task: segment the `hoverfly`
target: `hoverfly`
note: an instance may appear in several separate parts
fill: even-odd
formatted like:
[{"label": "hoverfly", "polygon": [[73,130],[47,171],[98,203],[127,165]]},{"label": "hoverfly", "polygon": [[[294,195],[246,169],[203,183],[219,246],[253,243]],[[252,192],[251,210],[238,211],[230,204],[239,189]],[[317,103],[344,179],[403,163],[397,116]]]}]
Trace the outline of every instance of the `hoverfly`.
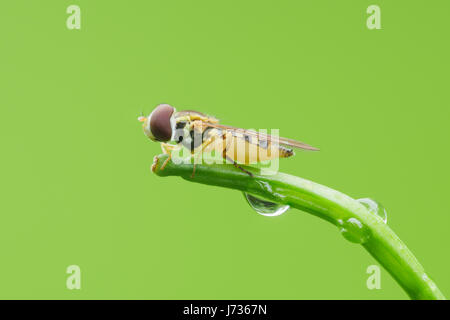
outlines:
[{"label": "hoverfly", "polygon": [[[222,155],[224,159],[252,177],[251,172],[242,168],[239,164],[247,165],[278,158],[286,158],[294,155],[293,147],[313,151],[320,150],[302,142],[249,130],[219,124],[219,120],[215,118],[193,110],[176,111],[174,107],[167,104],[160,104],[146,117],[142,116],[137,119],[143,123],[144,133],[153,141],[160,142],[163,153],[169,155],[159,170],[163,170],[172,156],[172,151],[183,147],[190,151],[192,157],[197,157],[203,153],[215,151]],[[195,175],[195,160],[192,177]],[[257,152],[248,152],[252,149]],[[239,150],[246,150],[240,153]]]}]

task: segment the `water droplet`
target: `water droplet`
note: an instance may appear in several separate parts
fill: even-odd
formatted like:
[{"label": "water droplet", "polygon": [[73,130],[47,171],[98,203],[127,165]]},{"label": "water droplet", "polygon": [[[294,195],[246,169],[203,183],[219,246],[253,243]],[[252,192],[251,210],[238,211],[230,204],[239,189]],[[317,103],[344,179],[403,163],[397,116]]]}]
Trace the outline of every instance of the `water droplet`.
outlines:
[{"label": "water droplet", "polygon": [[358,203],[359,202],[367,208],[369,212],[370,212],[381,218],[386,225],[387,221],[387,213],[384,207],[378,202],[372,199],[368,198],[357,199]]},{"label": "water droplet", "polygon": [[252,208],[258,213],[265,216],[278,216],[282,214],[287,211],[290,207],[291,206],[287,205],[276,203],[259,198],[256,197],[250,194],[244,192],[244,195],[247,201]]},{"label": "water droplet", "polygon": [[367,241],[370,235],[370,230],[366,226],[362,224],[362,222],[355,218],[350,218],[342,223],[341,227],[340,232],[348,241],[355,243],[359,243],[361,244]]}]

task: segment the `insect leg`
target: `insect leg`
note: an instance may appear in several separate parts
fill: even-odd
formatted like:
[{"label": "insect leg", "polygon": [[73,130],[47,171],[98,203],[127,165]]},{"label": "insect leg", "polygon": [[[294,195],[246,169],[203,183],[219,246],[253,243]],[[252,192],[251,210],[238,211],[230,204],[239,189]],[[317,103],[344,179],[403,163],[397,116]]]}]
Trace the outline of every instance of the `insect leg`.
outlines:
[{"label": "insect leg", "polygon": [[226,155],[225,159],[231,162],[234,166],[250,176],[251,177],[253,177],[253,174],[247,170],[243,168],[239,165],[238,164],[237,162],[227,156]]},{"label": "insect leg", "polygon": [[216,137],[212,136],[213,137],[208,138],[201,146],[200,150],[196,151],[193,168],[193,171],[191,175],[191,178],[194,178],[196,166],[199,157],[206,148],[208,146],[214,141]]},{"label": "insect leg", "polygon": [[191,176],[191,179],[194,178],[196,166],[196,164],[200,155],[201,155],[201,152],[198,152],[195,156],[194,162],[193,169]]},{"label": "insect leg", "polygon": [[167,165],[170,160],[172,156],[172,151],[178,147],[178,146],[171,145],[166,143],[161,143],[161,147],[164,154],[168,154],[169,155],[167,159],[164,162],[160,169],[161,171],[164,170],[165,166]]},{"label": "insect leg", "polygon": [[226,151],[227,153],[227,147],[229,146],[226,146],[223,151],[222,155],[224,159],[228,160],[230,162],[237,168],[246,173],[251,177],[253,177],[253,174],[247,170],[243,168],[235,161],[234,160],[227,156]]}]

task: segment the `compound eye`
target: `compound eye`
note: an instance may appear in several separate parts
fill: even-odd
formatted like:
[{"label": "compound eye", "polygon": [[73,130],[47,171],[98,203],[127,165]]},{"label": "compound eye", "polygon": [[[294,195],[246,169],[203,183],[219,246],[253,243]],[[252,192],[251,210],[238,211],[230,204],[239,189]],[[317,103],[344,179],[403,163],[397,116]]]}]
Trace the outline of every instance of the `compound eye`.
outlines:
[{"label": "compound eye", "polygon": [[151,115],[150,124],[150,129],[152,134],[156,140],[162,142],[166,142],[170,140],[172,136],[172,128],[170,120],[173,113],[175,109],[171,106],[167,104],[162,104],[157,106],[154,110]]}]

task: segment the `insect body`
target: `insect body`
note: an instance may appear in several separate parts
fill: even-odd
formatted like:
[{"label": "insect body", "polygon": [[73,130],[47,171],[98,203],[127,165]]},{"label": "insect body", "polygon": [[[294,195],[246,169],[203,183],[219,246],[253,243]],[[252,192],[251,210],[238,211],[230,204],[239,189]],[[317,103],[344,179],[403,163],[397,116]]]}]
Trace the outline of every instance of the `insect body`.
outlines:
[{"label": "insect body", "polygon": [[[223,158],[251,176],[250,172],[243,168],[238,164],[252,164],[278,158],[286,158],[294,155],[292,147],[308,150],[319,150],[302,142],[294,140],[270,135],[259,132],[219,124],[218,119],[193,110],[177,111],[171,105],[163,104],[157,106],[148,117],[139,117],[139,121],[143,122],[144,132],[151,140],[161,142],[162,152],[170,154],[161,167],[162,171],[171,158],[171,151],[183,147],[190,151],[192,156],[196,158],[202,154],[214,151],[221,154]],[[196,162],[194,162],[194,175]]]}]

